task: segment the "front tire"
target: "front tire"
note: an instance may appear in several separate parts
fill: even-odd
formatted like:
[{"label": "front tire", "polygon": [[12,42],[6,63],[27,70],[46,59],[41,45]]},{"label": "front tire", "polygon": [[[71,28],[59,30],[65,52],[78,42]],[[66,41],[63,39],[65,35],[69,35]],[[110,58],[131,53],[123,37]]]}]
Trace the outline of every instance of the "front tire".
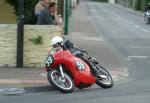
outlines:
[{"label": "front tire", "polygon": [[64,72],[64,75],[65,81],[61,80],[61,76],[57,69],[53,69],[49,71],[48,72],[47,77],[50,83],[54,88],[63,93],[69,93],[73,92],[74,88],[74,82],[70,75]]},{"label": "front tire", "polygon": [[97,74],[99,77],[103,75],[103,77],[105,76],[105,78],[100,78],[97,77],[96,84],[101,87],[104,88],[111,88],[113,85],[113,81],[112,77],[108,71],[104,68],[101,66],[97,66],[99,70],[99,73]]}]

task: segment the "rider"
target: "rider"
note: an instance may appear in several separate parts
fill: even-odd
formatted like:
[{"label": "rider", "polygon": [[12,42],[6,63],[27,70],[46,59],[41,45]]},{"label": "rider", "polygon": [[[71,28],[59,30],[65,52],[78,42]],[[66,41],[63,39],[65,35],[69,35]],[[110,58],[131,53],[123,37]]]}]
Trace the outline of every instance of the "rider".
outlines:
[{"label": "rider", "polygon": [[60,48],[61,45],[61,48],[65,49],[63,50],[69,49],[73,49],[75,47],[73,43],[71,41],[67,40],[63,42],[63,38],[59,36],[56,36],[51,39],[51,43],[52,47],[56,49]]},{"label": "rider", "polygon": [[147,5],[145,9],[145,11],[146,13],[149,9],[150,11],[150,3],[147,3]]},{"label": "rider", "polygon": [[63,39],[59,36],[56,36],[52,38],[51,41],[51,46],[53,47],[51,51],[51,55],[52,54],[56,52],[61,50],[62,48],[63,43]]},{"label": "rider", "polygon": [[[81,59],[87,63],[89,59],[82,56],[85,55],[81,53],[86,53],[86,51],[82,50],[81,50],[75,46],[72,42],[68,40],[64,42],[63,43],[63,39],[59,36],[56,36],[51,39],[51,44],[54,49],[51,50],[51,54],[55,53],[56,50],[56,52],[62,50],[63,47],[63,50],[68,50],[77,57]],[[94,68],[90,68],[91,70],[98,74],[100,72],[98,70]],[[94,62],[98,64],[98,62],[96,61]],[[78,52],[79,51],[81,52]]]}]

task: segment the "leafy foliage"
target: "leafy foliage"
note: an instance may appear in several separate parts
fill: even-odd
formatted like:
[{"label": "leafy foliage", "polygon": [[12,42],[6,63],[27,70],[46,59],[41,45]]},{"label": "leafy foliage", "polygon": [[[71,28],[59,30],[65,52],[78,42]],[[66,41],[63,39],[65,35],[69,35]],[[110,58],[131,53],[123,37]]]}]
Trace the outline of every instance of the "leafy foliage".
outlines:
[{"label": "leafy foliage", "polygon": [[40,45],[43,44],[43,37],[41,36],[37,36],[39,37],[29,39],[29,41],[33,42],[32,43],[36,45]]},{"label": "leafy foliage", "polygon": [[11,4],[13,6],[14,6],[16,16],[18,12],[18,0],[5,0],[5,2]]},{"label": "leafy foliage", "polygon": [[150,0],[133,0],[135,1],[132,0],[133,4],[134,4],[133,7],[134,9],[139,10],[144,10],[148,2],[150,2]]},{"label": "leafy foliage", "polygon": [[[37,3],[39,0],[24,0],[24,11],[25,19],[32,18],[34,14],[34,8]],[[20,0],[5,0],[6,3],[8,3],[14,7],[15,12],[14,12],[17,16],[18,14],[18,1]]]}]

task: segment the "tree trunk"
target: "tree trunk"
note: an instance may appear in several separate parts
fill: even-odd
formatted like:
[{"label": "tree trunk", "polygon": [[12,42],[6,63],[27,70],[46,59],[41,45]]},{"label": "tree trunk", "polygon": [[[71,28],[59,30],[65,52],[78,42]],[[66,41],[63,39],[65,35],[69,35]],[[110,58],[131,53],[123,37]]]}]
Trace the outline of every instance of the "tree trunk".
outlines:
[{"label": "tree trunk", "polygon": [[136,10],[140,10],[141,8],[140,9],[141,0],[133,0],[133,8]]}]

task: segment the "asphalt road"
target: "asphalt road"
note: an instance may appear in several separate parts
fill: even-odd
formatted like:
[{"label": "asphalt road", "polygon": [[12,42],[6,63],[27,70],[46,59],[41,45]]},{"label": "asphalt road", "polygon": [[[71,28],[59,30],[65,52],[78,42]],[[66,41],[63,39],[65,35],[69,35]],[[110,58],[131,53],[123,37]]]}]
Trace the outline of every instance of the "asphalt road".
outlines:
[{"label": "asphalt road", "polygon": [[89,19],[95,27],[99,36],[109,43],[113,48],[115,48],[118,53],[119,56],[120,54],[124,63],[129,69],[131,73],[129,77],[121,81],[117,82],[113,88],[109,89],[102,89],[96,86],[92,88],[81,90],[77,90],[73,93],[69,94],[63,94],[57,91],[34,93],[15,95],[0,96],[0,99],[1,103],[57,103],[113,103],[111,102],[118,103],[149,103],[150,101],[150,52],[149,54],[150,48],[150,25],[146,25],[144,21],[143,22],[143,17],[117,8],[114,6],[110,4],[100,3],[94,2],[87,1],[89,2],[84,2],[84,4],[87,8],[89,15]]}]

